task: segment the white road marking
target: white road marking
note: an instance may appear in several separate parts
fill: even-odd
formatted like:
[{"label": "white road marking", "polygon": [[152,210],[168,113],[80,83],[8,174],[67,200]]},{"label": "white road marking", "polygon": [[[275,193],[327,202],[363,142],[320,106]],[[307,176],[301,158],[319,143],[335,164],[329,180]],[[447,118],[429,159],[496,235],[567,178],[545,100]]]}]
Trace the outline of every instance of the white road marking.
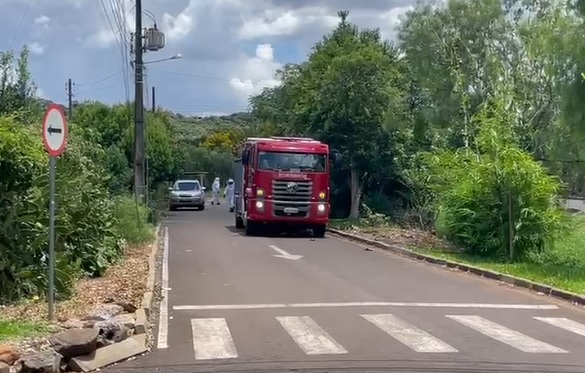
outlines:
[{"label": "white road marking", "polygon": [[310,317],[306,316],[296,317],[298,316],[291,316],[287,317],[275,317],[286,331],[303,351],[308,355],[335,354],[345,354],[348,352],[337,342]]},{"label": "white road marking", "polygon": [[367,314],[361,316],[391,336],[416,352],[429,353],[456,353],[458,350],[427,332],[391,314]]},{"label": "white road marking", "polygon": [[254,309],[266,309],[283,308],[287,308],[287,304],[242,304],[238,305],[185,305],[173,306],[173,310],[181,311],[202,310],[231,310]]},{"label": "white road marking", "polygon": [[223,318],[205,318],[201,319],[191,319],[191,323],[195,358],[199,360],[220,359],[237,358],[238,354],[226,320]]},{"label": "white road marking", "polygon": [[163,258],[161,280],[161,298],[159,314],[158,336],[157,341],[157,349],[163,349],[168,348],[168,293],[169,289],[168,282],[168,266],[169,244],[169,238],[168,229],[166,226],[164,230],[163,253]]},{"label": "white road marking", "polygon": [[493,304],[471,303],[430,303],[408,302],[339,302],[337,303],[291,303],[287,304],[283,303],[269,304],[243,304],[221,305],[181,305],[173,306],[173,310],[182,311],[207,310],[230,310],[253,309],[297,308],[316,308],[339,307],[408,307],[431,308],[468,308],[491,309],[506,309],[529,310],[555,310],[559,307],[555,305],[543,304],[538,305],[534,304]]},{"label": "white road marking", "polygon": [[280,254],[276,255],[272,255],[275,257],[284,258],[282,259],[296,260],[300,259],[304,256],[300,255],[295,255],[291,254],[280,248],[274,245],[270,245],[268,246]]},{"label": "white road marking", "polygon": [[535,339],[496,323],[479,316],[471,315],[447,315],[447,317],[464,325],[489,337],[499,341],[526,353],[567,353],[567,351],[541,341]]},{"label": "white road marking", "polygon": [[582,336],[585,336],[585,325],[577,322],[570,319],[565,318],[547,317],[533,317],[535,319],[548,324],[559,328],[564,330],[569,331]]}]

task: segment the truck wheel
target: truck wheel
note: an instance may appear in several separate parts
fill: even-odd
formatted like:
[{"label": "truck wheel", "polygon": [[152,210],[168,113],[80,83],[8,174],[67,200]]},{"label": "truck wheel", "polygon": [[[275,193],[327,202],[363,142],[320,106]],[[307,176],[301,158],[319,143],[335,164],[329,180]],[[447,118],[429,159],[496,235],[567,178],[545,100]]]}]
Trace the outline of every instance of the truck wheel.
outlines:
[{"label": "truck wheel", "polygon": [[248,236],[252,236],[256,235],[257,229],[256,229],[257,227],[255,223],[251,221],[248,220],[246,225],[245,226],[245,234]]},{"label": "truck wheel", "polygon": [[245,227],[244,226],[243,219],[237,215],[235,215],[235,226],[237,229],[241,229]]},{"label": "truck wheel", "polygon": [[326,225],[324,224],[322,225],[318,225],[313,227],[313,233],[315,237],[319,238],[323,238],[325,235],[326,229]]}]

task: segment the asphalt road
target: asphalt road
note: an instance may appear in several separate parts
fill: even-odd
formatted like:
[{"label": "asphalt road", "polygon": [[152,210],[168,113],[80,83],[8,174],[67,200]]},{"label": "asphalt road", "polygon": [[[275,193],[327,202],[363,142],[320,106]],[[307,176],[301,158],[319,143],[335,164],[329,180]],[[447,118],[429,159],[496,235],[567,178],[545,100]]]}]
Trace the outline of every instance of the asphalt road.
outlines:
[{"label": "asphalt road", "polygon": [[585,313],[572,305],[476,277],[431,266],[331,237],[313,240],[309,237],[247,237],[234,229],[233,217],[224,206],[208,206],[205,211],[178,211],[170,213],[166,222],[168,259],[168,303],[162,302],[161,319],[153,352],[145,357],[113,367],[109,371],[128,372],[333,372],[585,372]]}]

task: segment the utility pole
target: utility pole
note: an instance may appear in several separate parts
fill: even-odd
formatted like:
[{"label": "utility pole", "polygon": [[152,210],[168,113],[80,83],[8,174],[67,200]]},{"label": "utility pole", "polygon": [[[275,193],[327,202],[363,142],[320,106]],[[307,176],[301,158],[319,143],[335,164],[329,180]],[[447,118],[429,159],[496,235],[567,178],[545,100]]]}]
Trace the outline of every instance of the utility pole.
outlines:
[{"label": "utility pole", "polygon": [[152,112],[154,113],[156,110],[156,95],[155,86],[152,86],[152,95],[151,93],[152,99]]},{"label": "utility pole", "polygon": [[134,65],[135,73],[135,103],[134,113],[135,117],[134,152],[134,191],[135,195],[140,201],[144,201],[145,192],[145,140],[144,117],[144,107],[143,96],[144,92],[143,71],[144,66],[143,57],[144,47],[143,43],[142,10],[142,0],[136,0],[135,13],[135,45],[134,49],[135,57]]},{"label": "utility pole", "polygon": [[69,78],[67,84],[68,107],[68,112],[67,114],[68,118],[66,119],[71,120],[72,118],[72,113],[73,109],[72,102],[73,94],[72,87],[73,85],[72,80],[73,79]]}]

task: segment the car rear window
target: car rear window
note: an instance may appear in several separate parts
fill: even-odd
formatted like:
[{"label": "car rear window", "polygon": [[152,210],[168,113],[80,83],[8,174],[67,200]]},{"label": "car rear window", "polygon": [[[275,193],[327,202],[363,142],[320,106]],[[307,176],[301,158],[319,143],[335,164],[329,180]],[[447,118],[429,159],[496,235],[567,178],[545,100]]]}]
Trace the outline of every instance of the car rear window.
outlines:
[{"label": "car rear window", "polygon": [[201,188],[200,187],[198,182],[181,182],[177,183],[176,189],[180,191],[197,191]]}]

